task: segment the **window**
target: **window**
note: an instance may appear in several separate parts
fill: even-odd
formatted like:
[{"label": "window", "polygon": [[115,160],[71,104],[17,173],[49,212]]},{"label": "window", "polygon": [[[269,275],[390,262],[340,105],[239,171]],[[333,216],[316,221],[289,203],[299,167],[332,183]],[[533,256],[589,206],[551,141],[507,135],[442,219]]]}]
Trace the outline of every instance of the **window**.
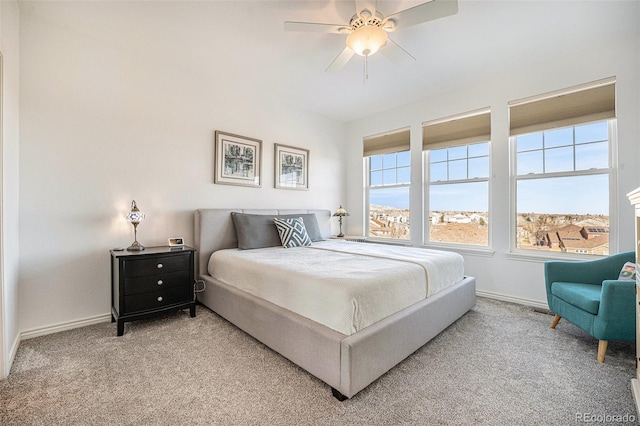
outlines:
[{"label": "window", "polygon": [[367,232],[368,237],[389,239],[410,240],[409,192],[411,181],[411,161],[409,147],[409,129],[397,132],[366,138],[364,143],[365,163],[367,174],[368,223]]},{"label": "window", "polygon": [[425,243],[444,243],[489,246],[489,212],[488,208],[490,165],[490,111],[486,109],[462,115],[424,124],[423,147],[426,167],[425,186],[425,200],[428,214],[425,219]]},{"label": "window", "polygon": [[[611,199],[610,187],[613,171],[610,152],[615,132],[615,84],[611,81],[536,100],[510,106],[512,142],[515,189],[515,249],[594,255],[608,255],[610,251],[609,222]],[[568,111],[580,111],[571,117]],[[598,112],[589,108],[597,104]],[[534,111],[545,112],[538,115]]]}]

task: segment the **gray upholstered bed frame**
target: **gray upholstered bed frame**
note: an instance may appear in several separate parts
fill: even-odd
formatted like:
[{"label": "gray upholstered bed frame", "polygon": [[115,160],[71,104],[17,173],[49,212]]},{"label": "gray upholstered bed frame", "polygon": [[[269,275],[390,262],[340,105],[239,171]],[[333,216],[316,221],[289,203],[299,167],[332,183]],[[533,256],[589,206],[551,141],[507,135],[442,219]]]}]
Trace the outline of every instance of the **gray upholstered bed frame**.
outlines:
[{"label": "gray upholstered bed frame", "polygon": [[475,305],[475,278],[469,277],[352,335],[347,336],[304,317],[213,279],[207,272],[208,260],[215,250],[237,247],[237,238],[230,212],[274,215],[316,213],[323,237],[331,237],[331,214],[329,210],[203,209],[195,212],[195,245],[198,252],[197,276],[206,283],[206,290],[197,296],[200,302],[238,327],[329,385],[335,397],[341,400],[352,397],[441,332]]}]

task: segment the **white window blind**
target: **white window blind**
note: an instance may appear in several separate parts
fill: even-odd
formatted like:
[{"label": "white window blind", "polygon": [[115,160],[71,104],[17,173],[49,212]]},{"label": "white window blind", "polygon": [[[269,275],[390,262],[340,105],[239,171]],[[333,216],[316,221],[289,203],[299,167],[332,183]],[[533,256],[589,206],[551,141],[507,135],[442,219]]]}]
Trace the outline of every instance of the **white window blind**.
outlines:
[{"label": "white window blind", "polygon": [[363,147],[363,153],[364,157],[385,154],[396,152],[406,151],[410,149],[410,128],[406,128],[391,132],[367,137],[364,138]]},{"label": "white window blind", "polygon": [[606,79],[564,90],[532,98],[509,102],[510,135],[513,136],[561,127],[573,126],[585,123],[615,118],[615,79]]},{"label": "white window blind", "polygon": [[491,136],[491,115],[488,108],[461,115],[440,119],[423,123],[423,150],[441,148],[456,145],[461,145],[490,140]]}]

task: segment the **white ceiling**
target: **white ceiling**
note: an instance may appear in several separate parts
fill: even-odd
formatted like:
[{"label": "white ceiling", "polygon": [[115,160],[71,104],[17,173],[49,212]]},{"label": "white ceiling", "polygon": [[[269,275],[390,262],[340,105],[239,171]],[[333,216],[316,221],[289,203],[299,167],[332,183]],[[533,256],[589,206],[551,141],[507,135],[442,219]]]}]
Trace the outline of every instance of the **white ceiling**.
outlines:
[{"label": "white ceiling", "polygon": [[[143,57],[153,56],[205,74],[212,79],[226,79],[252,93],[347,122],[462,86],[557,55],[607,39],[637,36],[640,16],[628,16],[628,10],[639,11],[633,1],[626,3],[626,7],[613,7],[613,1],[588,1],[460,0],[458,14],[396,31],[390,37],[418,59],[407,66],[396,66],[379,54],[369,58],[369,80],[363,82],[363,59],[356,55],[340,73],[324,73],[325,69],[342,49],[346,36],[334,34],[285,32],[282,23],[287,20],[339,24],[348,22],[356,9],[355,1],[310,0],[304,1],[125,1],[105,2],[93,0],[64,2],[20,0],[20,13],[132,52]],[[417,5],[423,1],[378,1],[378,10],[387,15]]]}]

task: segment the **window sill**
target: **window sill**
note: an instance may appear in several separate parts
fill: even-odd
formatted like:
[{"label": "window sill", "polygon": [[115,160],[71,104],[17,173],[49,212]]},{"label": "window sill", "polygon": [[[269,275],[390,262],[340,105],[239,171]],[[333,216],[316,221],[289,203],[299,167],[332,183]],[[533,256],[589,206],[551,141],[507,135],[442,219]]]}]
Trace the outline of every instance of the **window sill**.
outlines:
[{"label": "window sill", "polygon": [[482,257],[493,257],[496,251],[488,247],[472,246],[464,246],[444,244],[441,245],[429,244],[427,245],[423,245],[420,247],[428,249],[441,250],[452,251],[462,255],[468,255]]},{"label": "window sill", "polygon": [[535,262],[556,261],[561,261],[565,260],[570,261],[583,261],[599,259],[606,256],[593,255],[565,254],[554,252],[534,253],[522,251],[512,251],[506,253],[506,257],[511,260]]}]

